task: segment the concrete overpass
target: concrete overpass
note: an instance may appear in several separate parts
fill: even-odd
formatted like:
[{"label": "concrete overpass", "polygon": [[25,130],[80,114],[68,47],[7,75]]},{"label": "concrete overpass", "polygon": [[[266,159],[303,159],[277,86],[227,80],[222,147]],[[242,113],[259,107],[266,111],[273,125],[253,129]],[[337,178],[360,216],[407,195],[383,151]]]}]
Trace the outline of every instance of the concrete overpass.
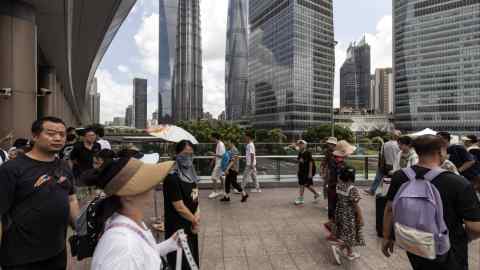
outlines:
[{"label": "concrete overpass", "polygon": [[21,0],[1,0],[0,5],[0,138],[13,131],[15,137],[28,137],[31,123],[38,117],[49,115],[61,117],[70,125],[84,125],[93,122],[90,111],[91,101],[89,93],[90,85],[94,80],[94,75],[101,60],[122,23],[137,0]]}]

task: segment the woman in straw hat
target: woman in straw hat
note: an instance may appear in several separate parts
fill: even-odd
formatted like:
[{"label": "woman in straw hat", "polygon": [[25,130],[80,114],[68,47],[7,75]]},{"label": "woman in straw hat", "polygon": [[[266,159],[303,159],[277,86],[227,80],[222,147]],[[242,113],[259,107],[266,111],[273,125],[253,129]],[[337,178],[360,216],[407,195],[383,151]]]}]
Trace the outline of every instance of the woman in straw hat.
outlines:
[{"label": "woman in straw hat", "polygon": [[329,175],[327,192],[328,191],[327,197],[328,201],[328,215],[329,221],[324,226],[331,234],[326,238],[330,241],[335,242],[337,239],[333,232],[333,227],[335,220],[335,215],[337,200],[337,185],[339,173],[343,170],[346,165],[346,160],[349,156],[355,152],[356,148],[346,141],[341,139],[336,145],[332,154],[334,158],[332,163],[330,163],[329,168]]},{"label": "woman in straw hat", "polygon": [[100,202],[95,222],[99,224],[103,233],[95,249],[91,270],[109,270],[113,269],[132,270],[154,270],[161,269],[162,265],[161,257],[177,249],[177,239],[176,235],[158,245],[152,234],[143,221],[145,216],[144,211],[151,207],[151,198],[153,197],[154,187],[163,181],[174,165],[173,161],[152,165],[133,158],[122,158],[104,164],[98,171],[94,184],[105,191],[107,198]]}]

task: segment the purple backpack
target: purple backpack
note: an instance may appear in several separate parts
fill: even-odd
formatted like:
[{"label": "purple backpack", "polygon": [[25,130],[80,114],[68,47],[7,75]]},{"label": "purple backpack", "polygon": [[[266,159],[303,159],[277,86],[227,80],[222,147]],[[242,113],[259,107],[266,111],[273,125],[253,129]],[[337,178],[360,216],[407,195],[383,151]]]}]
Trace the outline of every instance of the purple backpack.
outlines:
[{"label": "purple backpack", "polygon": [[449,233],[443,217],[443,204],[438,189],[430,182],[434,179],[446,171],[439,168],[431,169],[422,179],[418,179],[414,170],[410,167],[402,170],[410,180],[402,185],[394,199],[393,204],[393,217],[395,237],[396,244],[407,251],[418,256],[429,259],[434,259],[439,255],[443,255],[449,251],[450,247]]}]

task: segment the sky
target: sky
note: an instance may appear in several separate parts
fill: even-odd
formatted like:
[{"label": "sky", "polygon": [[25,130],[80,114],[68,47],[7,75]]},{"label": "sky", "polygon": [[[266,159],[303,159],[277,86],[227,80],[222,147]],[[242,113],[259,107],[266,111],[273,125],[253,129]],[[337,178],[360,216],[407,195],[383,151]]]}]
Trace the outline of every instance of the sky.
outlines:
[{"label": "sky", "polygon": [[[124,116],[126,107],[132,103],[133,81],[135,77],[148,79],[148,119],[157,108],[158,96],[158,0],[138,0],[116,35],[97,70],[98,88],[101,95],[101,122],[110,121],[117,116]],[[334,106],[339,106],[339,70],[345,59],[348,46],[352,41],[359,41],[364,35],[371,48],[372,74],[376,68],[391,67],[392,57],[392,28],[391,1],[365,0],[358,1],[346,0],[333,0],[334,6],[334,20],[335,38],[338,43],[335,51],[336,65]],[[228,0],[201,0],[201,15],[204,98],[204,111],[209,112],[216,118],[224,109],[225,84],[224,79],[227,14],[228,8]]]}]

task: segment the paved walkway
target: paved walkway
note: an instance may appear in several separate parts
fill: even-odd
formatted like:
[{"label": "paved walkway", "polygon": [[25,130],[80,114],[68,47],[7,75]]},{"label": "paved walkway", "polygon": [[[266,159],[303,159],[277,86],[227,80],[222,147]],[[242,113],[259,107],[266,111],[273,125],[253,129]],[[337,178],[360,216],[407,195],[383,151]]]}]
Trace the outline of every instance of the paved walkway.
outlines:
[{"label": "paved walkway", "polygon": [[[387,260],[380,252],[381,241],[376,237],[375,228],[374,198],[365,196],[361,203],[364,213],[366,225],[364,233],[366,238],[367,246],[358,250],[362,257],[354,262],[344,261],[343,266],[336,266],[328,244],[325,239],[322,224],[327,221],[326,202],[322,201],[316,204],[311,203],[311,194],[307,194],[305,206],[295,206],[291,203],[296,195],[296,189],[290,188],[278,188],[276,189],[265,189],[263,193],[257,194],[252,194],[247,203],[240,204],[240,196],[234,195],[231,202],[227,204],[207,199],[208,190],[202,190],[200,195],[202,216],[202,225],[200,237],[201,269],[210,270],[278,270],[282,269],[289,270],[350,269],[360,270],[379,269],[398,270],[411,269],[404,253],[397,249],[393,257]],[[470,269],[479,269],[480,249],[478,242],[470,247]],[[158,195],[158,204],[161,215],[163,209],[161,191]],[[72,269],[88,269],[88,263],[82,263],[83,266],[72,267]]]}]

